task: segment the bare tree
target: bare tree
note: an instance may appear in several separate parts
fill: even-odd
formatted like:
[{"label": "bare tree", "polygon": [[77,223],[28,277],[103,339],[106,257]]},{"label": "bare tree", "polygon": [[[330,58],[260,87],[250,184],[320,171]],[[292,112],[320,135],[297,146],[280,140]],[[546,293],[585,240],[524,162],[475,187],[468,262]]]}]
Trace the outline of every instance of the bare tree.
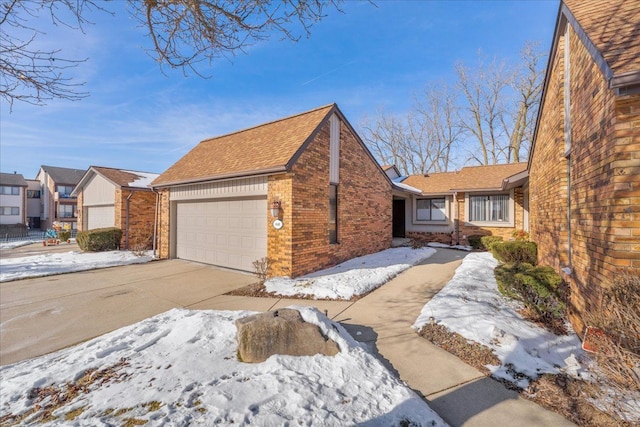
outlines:
[{"label": "bare tree", "polygon": [[372,122],[363,125],[363,133],[365,141],[379,160],[386,164],[395,164],[403,175],[448,171],[452,154],[452,149],[460,139],[462,129],[458,117],[454,94],[445,84],[434,84],[426,86],[422,93],[417,94],[411,110],[403,117],[388,114],[380,110]]},{"label": "bare tree", "polygon": [[[292,41],[297,41],[304,35],[308,36],[313,25],[325,17],[326,9],[338,9],[342,0],[128,0],[130,11],[147,29],[152,45],[151,53],[159,63],[201,75],[197,66],[203,62],[209,64],[222,57],[230,57],[250,46],[275,34]],[[0,6],[0,73],[0,95],[12,105],[17,100],[41,105],[54,98],[77,100],[89,95],[81,89],[83,84],[67,76],[69,69],[87,60],[63,58],[60,50],[41,50],[37,48],[36,39],[44,34],[31,23],[47,13],[54,24],[62,24],[81,31],[84,24],[88,23],[86,15],[90,9],[105,11],[109,4],[90,0],[4,0]]]},{"label": "bare tree", "polygon": [[456,72],[458,76],[458,86],[464,97],[466,114],[461,114],[462,125],[468,132],[474,136],[478,143],[479,153],[474,150],[470,150],[470,158],[482,165],[497,164],[504,147],[501,142],[502,131],[501,127],[505,108],[503,99],[512,77],[508,72],[504,63],[494,60],[487,65],[482,59],[476,71],[472,70],[460,63],[456,64]]},{"label": "bare tree", "polygon": [[414,108],[417,119],[411,122],[415,123],[411,128],[421,128],[421,137],[414,140],[421,147],[420,151],[426,153],[428,160],[422,167],[421,173],[434,172],[444,172],[448,171],[452,157],[452,149],[456,147],[462,135],[463,130],[459,117],[459,108],[456,103],[454,91],[449,88],[445,83],[426,85],[421,95],[416,97]]},{"label": "bare tree", "polygon": [[385,165],[395,165],[399,170],[401,174],[406,175],[414,173],[414,163],[410,149],[410,142],[411,138],[405,122],[396,116],[385,112],[380,108],[377,113],[377,117],[371,121],[367,122],[367,120],[361,125],[362,129],[361,133],[365,142],[369,147],[380,162]]},{"label": "bare tree", "polygon": [[545,56],[538,50],[538,43],[527,42],[521,52],[522,61],[516,69],[512,83],[512,88],[514,92],[514,97],[508,112],[501,117],[502,125],[509,142],[507,156],[507,162],[520,162],[522,153],[526,159],[532,138],[543,84],[543,71],[540,67],[541,59]]},{"label": "bare tree", "polygon": [[[23,0],[4,1],[0,7],[0,68],[1,75],[0,84],[0,96],[6,100],[11,108],[16,100],[42,106],[46,101],[56,98],[71,100],[78,100],[89,95],[81,90],[82,83],[65,76],[64,73],[85,60],[69,59],[62,58],[59,50],[42,50],[37,47],[37,38],[45,35],[29,23],[30,19],[36,18],[48,13],[53,24],[67,26],[81,30],[83,25],[87,23],[84,17],[86,10],[96,6],[91,1],[77,0],[37,0],[33,1]],[[60,16],[69,17],[63,21]]]},{"label": "bare tree", "polygon": [[135,15],[147,29],[153,44],[153,54],[159,63],[199,73],[195,66],[202,61],[210,63],[219,58],[231,56],[260,41],[268,39],[272,33],[279,33],[282,39],[298,41],[302,35],[295,33],[293,28],[298,25],[306,36],[310,35],[311,27],[325,16],[324,10],[328,8],[339,8],[340,0],[146,0],[142,1],[128,0]]}]

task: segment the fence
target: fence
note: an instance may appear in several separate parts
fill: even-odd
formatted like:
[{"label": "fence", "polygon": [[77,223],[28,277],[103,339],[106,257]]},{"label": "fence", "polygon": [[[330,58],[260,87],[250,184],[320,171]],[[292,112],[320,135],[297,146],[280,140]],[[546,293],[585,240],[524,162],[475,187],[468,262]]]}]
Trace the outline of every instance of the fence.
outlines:
[{"label": "fence", "polygon": [[[28,230],[13,230],[9,231],[5,230],[0,231],[0,242],[32,241],[34,242],[46,240],[45,239],[46,230]],[[70,230],[71,234],[71,238],[75,238],[78,230]]]}]

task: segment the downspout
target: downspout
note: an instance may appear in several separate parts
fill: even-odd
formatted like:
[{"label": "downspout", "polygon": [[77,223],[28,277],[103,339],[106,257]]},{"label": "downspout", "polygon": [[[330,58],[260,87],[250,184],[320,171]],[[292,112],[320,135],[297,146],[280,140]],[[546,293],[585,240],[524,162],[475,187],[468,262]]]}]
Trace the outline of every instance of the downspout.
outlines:
[{"label": "downspout", "polygon": [[460,223],[459,206],[459,201],[457,197],[458,192],[456,191],[453,195],[454,200],[455,218],[454,222],[455,226],[456,240],[456,245],[460,245],[460,235],[459,237],[460,232],[459,221]]},{"label": "downspout", "polygon": [[153,252],[153,256],[156,257],[156,253],[157,231],[158,218],[159,198],[159,194],[156,190],[152,188],[152,190],[156,195],[156,201],[154,217],[154,222],[153,239],[152,246]]},{"label": "downspout", "polygon": [[126,203],[126,207],[125,228],[125,243],[126,249],[129,249],[129,220],[130,204],[130,200],[135,192],[132,190],[130,190],[130,194],[127,196]]}]

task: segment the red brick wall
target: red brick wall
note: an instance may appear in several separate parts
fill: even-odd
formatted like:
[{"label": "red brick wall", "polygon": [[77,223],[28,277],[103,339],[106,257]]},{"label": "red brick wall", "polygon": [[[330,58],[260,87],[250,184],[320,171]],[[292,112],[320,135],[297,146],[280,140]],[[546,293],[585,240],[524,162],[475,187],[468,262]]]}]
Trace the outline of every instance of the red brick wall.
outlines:
[{"label": "red brick wall", "polygon": [[267,224],[268,262],[268,273],[269,277],[280,276],[292,276],[292,235],[293,225],[292,220],[293,216],[292,212],[293,208],[292,200],[293,174],[272,175],[268,177],[268,202],[281,201],[281,219],[284,225],[282,229],[277,230],[271,225],[274,219],[268,212]]},{"label": "red brick wall", "polygon": [[276,193],[282,197],[285,228],[276,233],[269,225],[269,258],[276,259],[270,274],[287,274],[294,277],[337,264],[351,258],[379,251],[391,247],[392,194],[390,185],[383,173],[369,157],[344,122],[340,124],[340,172],[338,192],[338,244],[329,244],[329,122],[327,122],[294,165],[290,174],[282,177],[270,177],[269,201]]},{"label": "red brick wall", "polygon": [[[640,232],[637,215],[640,198],[638,147],[640,100],[638,96],[617,99],[604,78],[602,73],[573,31],[570,31],[570,76],[572,143],[570,161],[564,155],[564,39],[560,40],[558,51],[554,53],[553,66],[541,115],[535,149],[530,166],[530,223],[532,239],[538,243],[539,263],[552,266],[561,273],[563,267],[571,267],[573,273],[563,276],[571,285],[572,321],[578,332],[583,328],[582,317],[585,311],[597,309],[599,296],[610,284],[622,267],[634,267],[634,260],[640,258],[636,249]],[[569,198],[571,202],[570,223],[568,218]],[[569,236],[572,248],[569,253]]]},{"label": "red brick wall", "polygon": [[170,255],[170,197],[169,199],[170,189],[163,189],[158,191],[160,195],[159,200],[159,211],[157,233],[157,243],[158,257],[161,259],[168,259]]},{"label": "red brick wall", "polygon": [[[155,216],[156,196],[155,192],[144,190],[126,190],[117,189],[115,193],[115,225],[124,231],[121,243],[121,248],[126,249],[140,249],[142,245],[151,248]],[[127,243],[127,199],[129,196],[129,203],[128,246]]]}]

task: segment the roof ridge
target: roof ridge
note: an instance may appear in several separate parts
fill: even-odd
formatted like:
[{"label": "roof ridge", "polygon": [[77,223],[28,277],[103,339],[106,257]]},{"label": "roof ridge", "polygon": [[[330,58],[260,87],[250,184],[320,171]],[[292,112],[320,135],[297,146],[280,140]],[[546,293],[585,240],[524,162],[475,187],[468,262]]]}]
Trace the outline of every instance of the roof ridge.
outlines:
[{"label": "roof ridge", "polygon": [[461,169],[477,168],[482,167],[498,167],[502,166],[521,165],[525,165],[528,163],[526,162],[512,162],[508,163],[504,163],[488,165],[479,165],[463,166]]},{"label": "roof ridge", "polygon": [[89,168],[107,169],[119,171],[123,172],[138,173],[147,173],[156,174],[160,174],[156,172],[142,171],[129,169],[117,168],[112,167],[104,166],[91,165]]},{"label": "roof ridge", "polygon": [[280,122],[291,119],[308,114],[330,107],[334,107],[338,104],[334,103],[328,104],[318,107],[312,109],[304,112],[298,113],[292,115],[267,122],[252,126],[247,128],[216,136],[202,140],[200,143],[203,143],[215,140],[221,138],[242,133],[248,131]]}]

